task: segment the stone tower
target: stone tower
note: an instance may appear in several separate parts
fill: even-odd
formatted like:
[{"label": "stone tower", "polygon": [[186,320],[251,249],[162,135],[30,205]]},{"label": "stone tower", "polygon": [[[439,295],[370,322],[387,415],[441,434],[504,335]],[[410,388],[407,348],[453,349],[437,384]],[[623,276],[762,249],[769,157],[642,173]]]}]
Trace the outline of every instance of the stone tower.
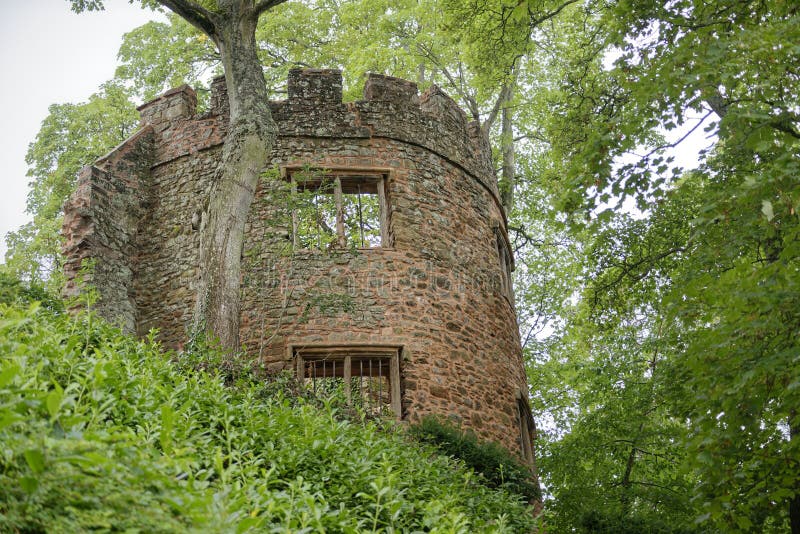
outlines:
[{"label": "stone tower", "polygon": [[[495,440],[531,463],[533,422],[527,402],[527,389],[510,281],[513,261],[486,136],[447,95],[434,86],[420,96],[413,82],[370,74],[361,101],[342,103],[342,74],[331,70],[293,70],[288,79],[288,99],[270,104],[280,132],[271,156],[272,168],[260,185],[248,219],[243,257],[241,336],[248,357],[257,358],[273,370],[289,369],[315,389],[342,383],[348,399],[411,421],[429,413],[450,416],[485,439]],[[95,260],[91,282],[100,293],[99,313],[141,336],[155,327],[164,345],[180,349],[191,329],[198,269],[199,226],[203,223],[203,205],[220,156],[227,123],[227,99],[223,79],[213,82],[210,112],[197,115],[195,91],[183,85],[140,107],[142,129],[108,154],[81,172],[77,190],[65,207],[67,293],[78,292],[76,276],[84,259]]]}]

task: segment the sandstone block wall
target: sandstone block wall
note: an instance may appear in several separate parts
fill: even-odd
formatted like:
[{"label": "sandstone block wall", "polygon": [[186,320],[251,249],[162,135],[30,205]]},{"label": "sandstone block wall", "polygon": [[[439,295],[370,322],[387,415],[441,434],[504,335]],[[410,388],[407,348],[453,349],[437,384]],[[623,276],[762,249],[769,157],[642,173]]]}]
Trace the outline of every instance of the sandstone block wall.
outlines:
[{"label": "sandstone block wall", "polygon": [[[287,100],[270,103],[280,133],[270,159],[275,170],[260,184],[247,224],[243,260],[241,338],[249,357],[259,359],[273,369],[295,369],[293,348],[326,346],[399,346],[402,418],[412,420],[430,413],[448,415],[482,436],[502,443],[518,454],[521,449],[520,399],[526,398],[527,387],[512,301],[503,287],[504,266],[497,243],[507,246],[506,223],[493,173],[488,141],[450,98],[435,87],[420,95],[412,82],[371,74],[361,101],[342,103],[341,73],[328,70],[295,70],[290,73]],[[177,88],[140,107],[143,130],[82,174],[79,189],[66,208],[67,277],[73,279],[79,261],[92,256],[97,262],[94,282],[102,296],[103,313],[142,335],[156,327],[164,344],[179,349],[190,329],[198,270],[198,232],[203,206],[219,159],[228,117],[223,79],[212,84],[212,110],[197,116],[194,92],[188,87]],[[292,204],[286,201],[286,177],[300,168],[381,175],[386,203],[384,217],[386,241],[378,248],[298,249],[291,241]]]},{"label": "sandstone block wall", "polygon": [[[124,143],[90,166],[84,167],[79,173],[76,190],[64,207],[64,220],[62,232],[66,237],[64,270],[66,277],[65,296],[75,296],[80,292],[83,284],[94,286],[101,292],[97,308],[99,314],[117,321],[128,333],[136,330],[138,310],[135,288],[138,222],[149,209],[150,173],[153,148],[153,130],[147,125]],[[93,268],[82,275],[81,269],[89,259],[94,262]]]}]

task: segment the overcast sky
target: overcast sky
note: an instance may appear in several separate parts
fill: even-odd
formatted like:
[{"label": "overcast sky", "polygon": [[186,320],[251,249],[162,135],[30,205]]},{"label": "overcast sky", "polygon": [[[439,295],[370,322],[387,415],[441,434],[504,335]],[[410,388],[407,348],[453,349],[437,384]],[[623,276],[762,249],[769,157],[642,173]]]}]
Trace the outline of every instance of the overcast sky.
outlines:
[{"label": "overcast sky", "polygon": [[33,140],[51,103],[83,102],[114,74],[117,53],[123,34],[160,15],[123,0],[105,0],[106,11],[76,14],[70,11],[68,0],[0,0],[0,79],[0,102],[3,106],[0,133],[0,261],[4,262],[6,233],[19,227],[31,218],[24,212],[28,181],[24,159],[28,144]]}]

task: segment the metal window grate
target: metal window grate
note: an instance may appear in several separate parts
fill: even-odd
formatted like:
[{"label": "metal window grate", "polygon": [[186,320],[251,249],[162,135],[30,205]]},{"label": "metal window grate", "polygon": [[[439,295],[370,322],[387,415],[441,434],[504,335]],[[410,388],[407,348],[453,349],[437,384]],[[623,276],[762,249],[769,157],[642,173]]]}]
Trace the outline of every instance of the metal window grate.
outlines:
[{"label": "metal window grate", "polygon": [[355,357],[346,359],[339,358],[307,359],[304,363],[306,384],[315,395],[328,397],[340,396],[349,404],[363,409],[368,413],[374,415],[387,415],[393,412],[392,408],[390,367],[391,363],[389,357]]},{"label": "metal window grate", "polygon": [[295,352],[298,365],[298,375],[302,377],[305,387],[315,395],[328,398],[336,397],[350,405],[358,408],[371,415],[400,417],[399,362],[398,349],[384,349],[376,354],[355,351],[351,353],[343,352],[341,348],[336,348],[332,353],[324,349],[308,350]]}]

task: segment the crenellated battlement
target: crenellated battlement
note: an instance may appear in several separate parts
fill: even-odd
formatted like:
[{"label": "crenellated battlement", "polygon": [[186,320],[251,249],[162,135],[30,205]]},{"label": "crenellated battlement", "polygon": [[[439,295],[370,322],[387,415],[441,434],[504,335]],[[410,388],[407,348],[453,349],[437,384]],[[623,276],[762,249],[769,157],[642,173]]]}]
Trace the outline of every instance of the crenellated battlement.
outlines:
[{"label": "crenellated battlement", "polygon": [[[304,137],[365,139],[375,137],[392,139],[423,147],[462,167],[494,194],[498,194],[491,163],[491,155],[488,140],[476,122],[470,122],[461,108],[440,88],[432,86],[420,96],[415,82],[378,74],[369,74],[365,83],[362,100],[346,103],[342,101],[342,71],[327,69],[292,69],[288,77],[288,96],[286,100],[269,102],[281,137]],[[224,141],[227,125],[228,103],[224,77],[216,77],[211,84],[211,108],[206,114],[196,115],[196,96],[194,90],[185,85],[170,91],[139,107],[142,124],[152,126],[157,139],[155,165],[162,164],[182,156],[218,145]]]},{"label": "crenellated battlement", "polygon": [[195,118],[197,101],[196,92],[186,84],[166,92],[154,99],[141,105],[137,109],[140,113],[142,125],[150,125],[158,132],[168,128],[173,122]]},{"label": "crenellated battlement", "polygon": [[305,106],[315,105],[325,107],[334,107],[342,104],[342,94],[343,88],[341,72],[333,69],[291,69],[287,80],[288,102]]}]

